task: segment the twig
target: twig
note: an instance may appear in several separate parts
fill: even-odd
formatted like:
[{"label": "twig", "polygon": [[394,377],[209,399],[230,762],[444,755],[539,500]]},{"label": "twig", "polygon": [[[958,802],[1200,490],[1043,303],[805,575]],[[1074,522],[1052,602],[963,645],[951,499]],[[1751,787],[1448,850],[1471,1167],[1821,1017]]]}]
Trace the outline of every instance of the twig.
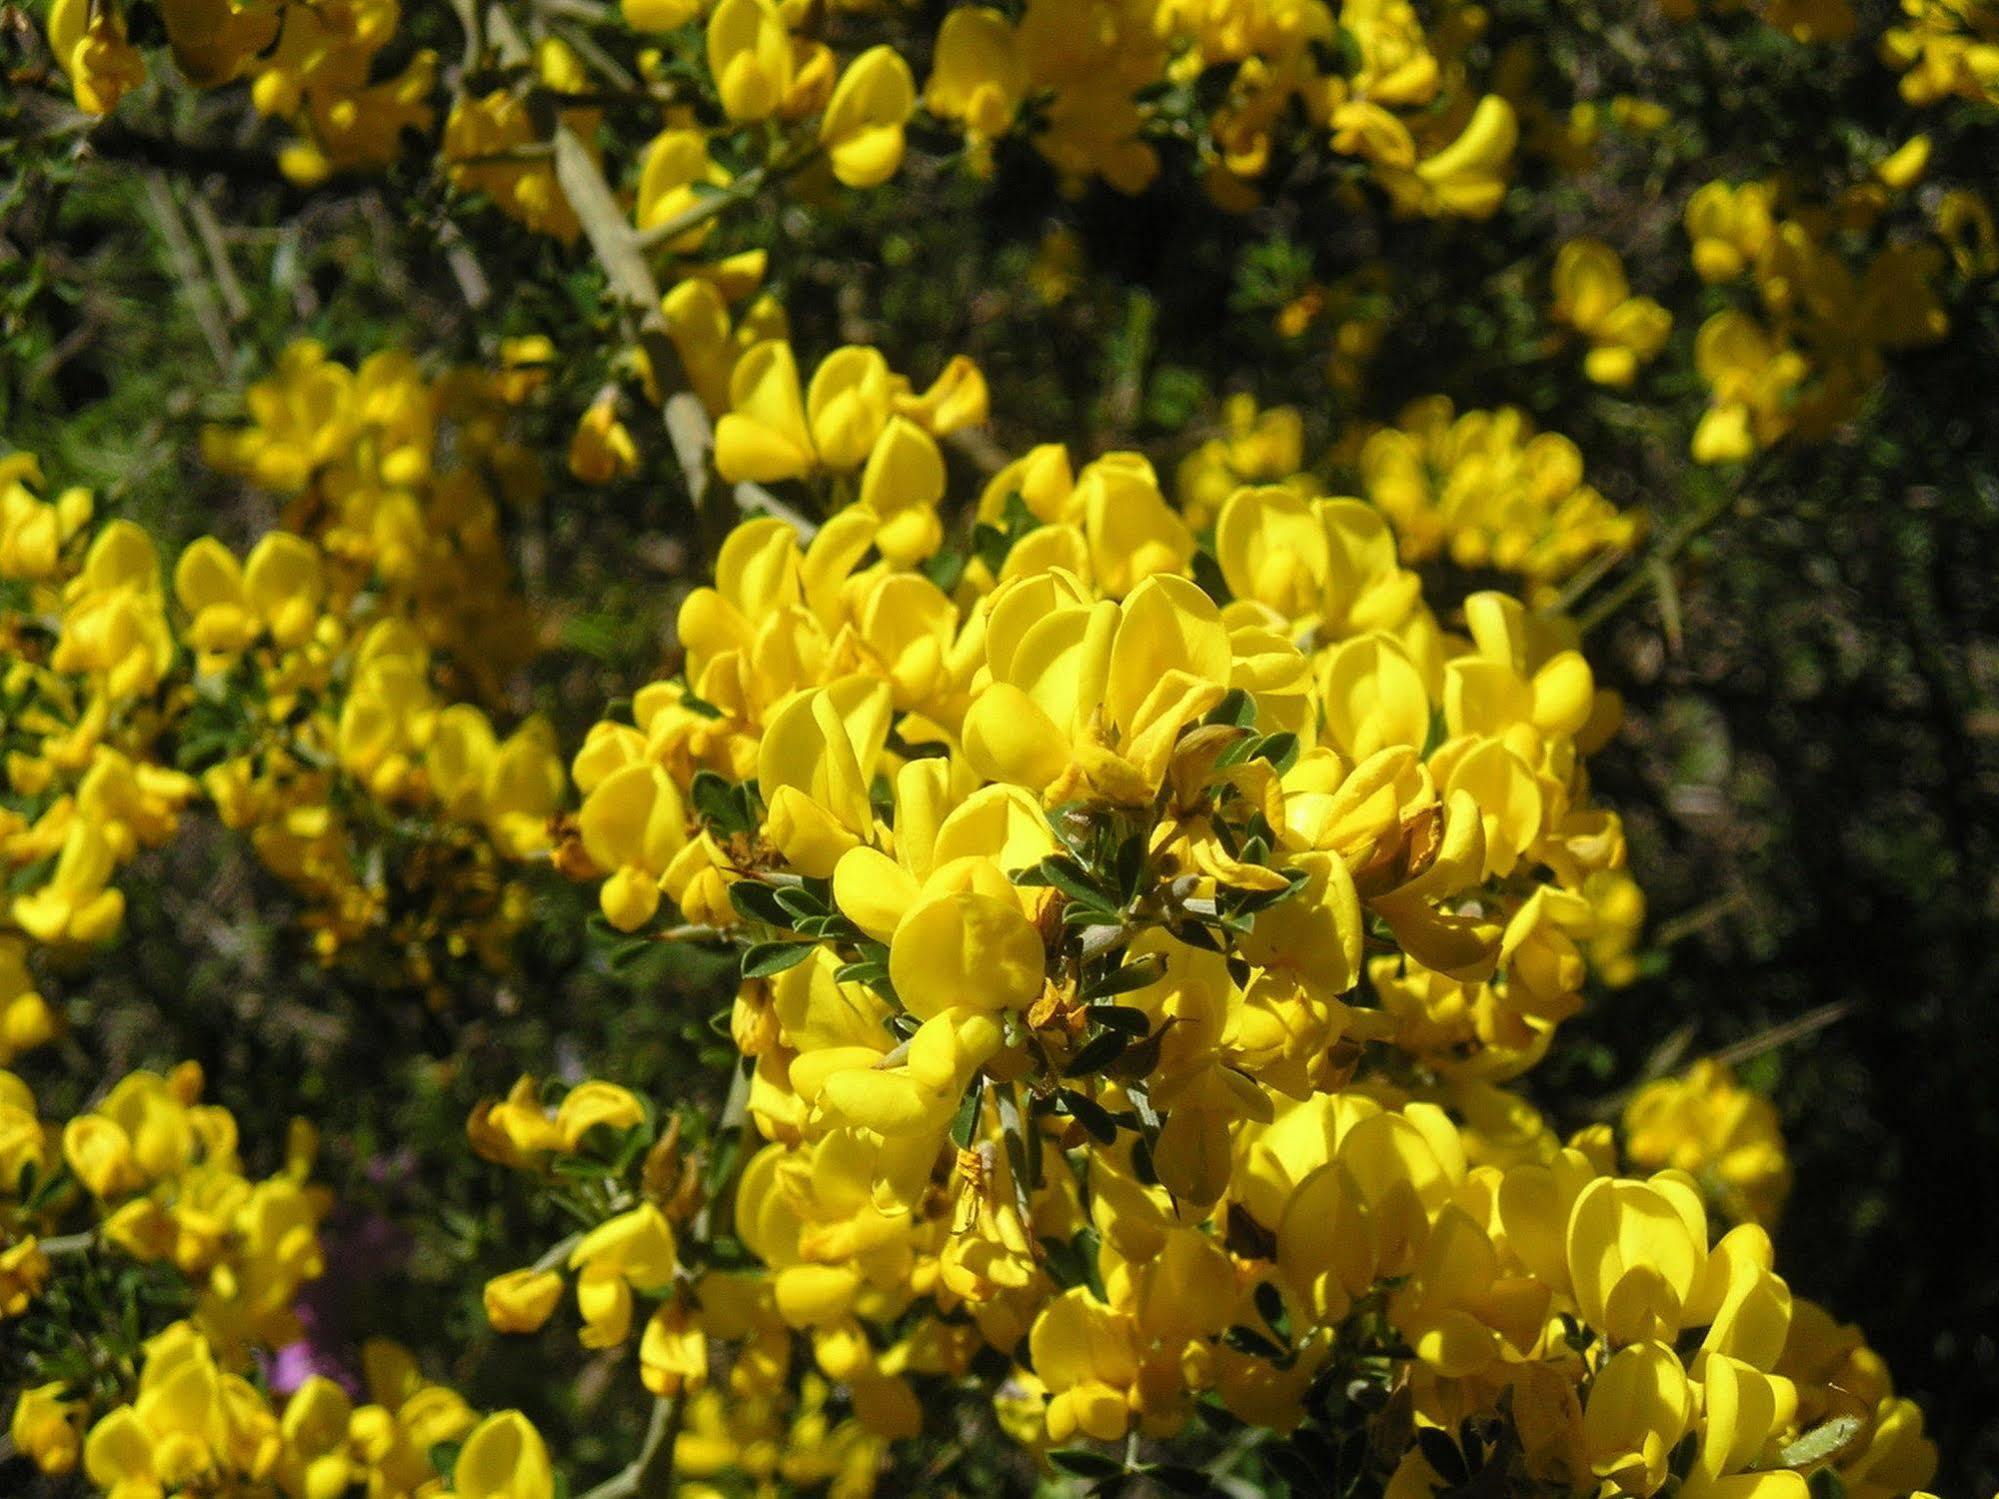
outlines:
[{"label": "twig", "polygon": [[464,48],[462,56],[462,71],[466,75],[465,86],[470,87],[469,77],[477,71],[483,55],[483,43],[478,11],[478,0],[450,0],[464,35]]},{"label": "twig", "polygon": [[1631,554],[1625,548],[1609,548],[1597,554],[1571,577],[1553,603],[1540,611],[1545,616],[1567,615],[1590,590]]},{"label": "twig", "polygon": [[[577,26],[558,23],[554,29],[583,60],[593,66],[599,74],[612,80],[618,88],[628,93],[635,93],[638,89],[638,80],[586,33]],[[559,15],[565,13],[543,0],[540,9],[546,15]]]},{"label": "twig", "polygon": [[469,310],[479,312],[491,298],[491,287],[475,255],[455,221],[447,219],[442,222],[439,237],[447,264]]},{"label": "twig", "polygon": [[1008,453],[983,428],[970,427],[959,429],[949,434],[945,441],[969,459],[985,475],[989,477],[998,473],[1012,461]]},{"label": "twig", "polygon": [[191,196],[188,206],[188,214],[207,254],[215,279],[215,284],[231,323],[240,323],[249,316],[249,304],[229,256],[219,223],[205,198],[198,193]]},{"label": "twig", "polygon": [[1744,904],[1741,891],[1729,891],[1711,900],[1660,923],[1653,933],[1652,945],[1660,948],[1669,947],[1705,929]]},{"label": "twig", "polygon": [[1850,1012],[1851,1006],[1847,1001],[1834,1001],[1821,1006],[1792,1020],[1766,1030],[1713,1054],[1712,1060],[1726,1066],[1731,1066],[1816,1032],[1841,1020]]},{"label": "twig", "polygon": [[582,1240],[582,1234],[578,1232],[569,1235],[550,1247],[531,1267],[532,1271],[537,1273],[558,1268],[567,1260],[570,1254]]},{"label": "twig", "polygon": [[146,172],[143,183],[148,205],[165,245],[171,266],[189,301],[197,323],[219,367],[227,374],[234,369],[233,353],[215,296],[204,276],[195,249],[180,218],[164,173],[158,170]]},{"label": "twig", "polygon": [[1758,468],[1752,465],[1735,485],[1718,492],[1665,536],[1611,591],[1598,599],[1578,617],[1578,630],[1585,635],[1599,627],[1650,587],[1655,587],[1659,569],[1674,561],[1690,543],[1731,511],[1750,487]]},{"label": "twig", "polygon": [[581,1499],[665,1499],[672,1487],[673,1452],[684,1414],[684,1399],[677,1393],[659,1399],[655,1402],[640,1452],[626,1468],[586,1492]]},{"label": "twig", "polygon": [[687,489],[698,528],[711,534],[705,539],[716,544],[727,523],[709,502],[713,434],[705,408],[689,388],[679,354],[668,332],[658,288],[631,227],[586,146],[569,128],[559,125],[555,137],[555,170],[560,184],[606,274],[613,294],[636,320],[639,341],[658,387],[675,391],[665,399],[663,415],[669,441]]},{"label": "twig", "polygon": [[[1698,1059],[1691,1066],[1705,1060],[1729,1067],[1814,1033],[1843,1019],[1852,1007],[1846,1001],[1835,1001],[1821,1006],[1791,1020],[1769,1028],[1721,1050]],[[1629,1085],[1599,1100],[1589,1112],[1597,1119],[1613,1119],[1628,1099],[1642,1087],[1668,1071],[1678,1070],[1675,1043],[1691,1031],[1691,1026],[1675,1035],[1654,1056],[1659,1063]]]},{"label": "twig", "polygon": [[42,1254],[52,1259],[84,1253],[97,1245],[97,1235],[93,1230],[36,1241],[37,1247]]}]

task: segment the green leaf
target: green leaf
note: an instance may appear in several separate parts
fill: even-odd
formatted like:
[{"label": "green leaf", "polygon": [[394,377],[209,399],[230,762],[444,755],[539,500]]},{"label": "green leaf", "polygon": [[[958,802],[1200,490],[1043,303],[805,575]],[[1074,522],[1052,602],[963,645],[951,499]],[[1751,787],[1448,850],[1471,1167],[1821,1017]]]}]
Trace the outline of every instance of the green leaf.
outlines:
[{"label": "green leaf", "polygon": [[1093,1000],[1123,994],[1147,987],[1156,982],[1164,975],[1165,965],[1162,957],[1152,955],[1111,971],[1085,984],[1081,992],[1084,999]]},{"label": "green leaf", "polygon": [[1448,1486],[1456,1487],[1468,1481],[1470,1475],[1462,1453],[1446,1432],[1436,1427],[1419,1427],[1416,1432],[1416,1441],[1424,1460]]},{"label": "green leaf", "polygon": [[690,799],[697,814],[719,832],[726,834],[750,832],[753,825],[744,823],[742,816],[743,809],[736,785],[713,771],[701,770],[696,773],[690,785]]},{"label": "green leaf", "polygon": [[1226,725],[1246,729],[1251,727],[1255,720],[1255,705],[1252,696],[1243,688],[1231,689],[1210,713],[1202,720],[1205,725]]},{"label": "green leaf", "polygon": [[824,918],[831,914],[828,907],[811,890],[795,887],[783,887],[774,890],[774,898],[781,908],[800,922]]},{"label": "green leaf", "polygon": [[984,1078],[982,1074],[975,1077],[957,1111],[951,1130],[951,1137],[955,1146],[961,1150],[968,1149],[976,1133],[984,1092]]},{"label": "green leaf", "polygon": [[462,1442],[448,1441],[434,1444],[429,1449],[429,1460],[435,1472],[449,1483],[455,1473],[455,1466],[463,1446]]},{"label": "green leaf", "polygon": [[789,930],[792,924],[792,917],[779,900],[777,891],[772,887],[753,880],[740,880],[728,885],[729,898],[736,911],[747,920]]},{"label": "green leaf", "polygon": [[835,979],[839,982],[874,986],[886,980],[889,972],[887,956],[877,958],[870,958],[842,965],[835,970]]},{"label": "green leaf", "polygon": [[1071,1117],[1077,1120],[1093,1138],[1106,1145],[1114,1144],[1117,1136],[1117,1126],[1109,1113],[1092,1099],[1072,1089],[1061,1089],[1055,1096],[1057,1105]]},{"label": "green leaf", "polygon": [[1064,1448],[1049,1451],[1047,1457],[1053,1465],[1074,1476],[1091,1479],[1121,1476],[1126,1470],[1122,1462],[1107,1455],[1083,1448]]},{"label": "green leaf", "polygon": [[815,944],[806,942],[772,942],[753,946],[744,953],[741,970],[744,978],[756,978],[769,977],[783,972],[805,961],[815,950]]},{"label": "green leaf", "polygon": [[1071,861],[1055,856],[1042,859],[1032,872],[1033,880],[1016,876],[1016,883],[1046,885],[1055,888],[1074,902],[1101,913],[1115,914],[1114,899],[1091,884],[1085,871]]},{"label": "green leaf", "polygon": [[1063,1070],[1063,1077],[1069,1078],[1093,1075],[1106,1069],[1121,1055],[1130,1043],[1130,1035],[1118,1030],[1107,1029],[1086,1044]]},{"label": "green leaf", "polygon": [[1846,1445],[1864,1424],[1861,1416],[1843,1415],[1826,1421],[1802,1434],[1779,1452],[1778,1466],[1785,1468],[1801,1468],[1827,1459]]}]

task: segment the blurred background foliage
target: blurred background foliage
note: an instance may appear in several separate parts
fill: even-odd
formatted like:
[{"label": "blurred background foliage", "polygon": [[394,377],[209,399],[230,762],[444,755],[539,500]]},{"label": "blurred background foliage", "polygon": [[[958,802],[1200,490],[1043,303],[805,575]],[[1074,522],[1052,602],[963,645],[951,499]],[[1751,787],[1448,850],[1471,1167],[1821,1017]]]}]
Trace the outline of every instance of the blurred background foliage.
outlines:
[{"label": "blurred background foliage", "polygon": [[[1621,245],[1634,288],[1705,314],[1721,301],[1694,281],[1668,183],[1784,174],[1829,193],[1921,125],[1871,59],[1797,45],[1748,18],[1676,28],[1637,4],[1496,0],[1488,41],[1582,98],[1641,95],[1673,112],[1660,130],[1605,129],[1589,172],[1528,164],[1492,222],[1395,224],[1356,209],[1345,183],[1289,184],[1278,206],[1231,217],[1170,176],[1141,196],[1064,198],[1031,152],[1005,153],[989,182],[924,163],[852,205],[781,206],[731,220],[732,243],[786,243],[779,293],[802,351],[873,342],[921,382],[965,351],[992,381],[996,449],[1062,437],[1080,454],[1138,446],[1166,468],[1223,427],[1230,394],[1297,407],[1330,484],[1355,432],[1434,392],[1467,406],[1517,405],[1581,445],[1591,482],[1666,533],[1689,515],[1716,515],[1677,564],[1592,636],[1594,664],[1629,702],[1627,729],[1597,762],[1597,785],[1624,817],[1652,915],[1642,981],[1596,1001],[1530,1082],[1567,1128],[1610,1115],[1637,1081],[1721,1053],[1779,1104],[1798,1172],[1778,1251],[1795,1288],[1864,1323],[1943,1450],[1942,1492],[1999,1487],[1999,1026],[1999,432],[1992,387],[1999,314],[1991,285],[1952,304],[1953,338],[1898,360],[1862,416],[1821,446],[1786,446],[1728,479],[1686,457],[1699,391],[1652,372],[1630,393],[1587,384],[1575,345],[1548,318],[1546,246],[1587,231]],[[347,360],[405,347],[433,366],[490,359],[500,337],[546,331],[561,354],[555,383],[532,413],[551,488],[515,537],[544,650],[512,706],[546,712],[571,745],[603,706],[677,664],[670,622],[703,568],[659,443],[637,478],[584,491],[559,466],[575,416],[618,371],[597,270],[490,212],[464,214],[425,173],[296,189],[227,105],[151,86],[147,104],[81,142],[27,126],[32,101],[0,93],[0,437],[176,545],[206,531],[237,545],[269,524],[273,502],[201,462],[200,428],[240,416],[245,390],[300,336]],[[574,1077],[599,1069],[658,1099],[716,1086],[729,988],[701,954],[664,948],[620,969],[586,928],[584,894],[549,881],[513,977],[466,979],[448,1008],[320,969],[284,935],[287,895],[226,837],[190,838],[147,858],[122,944],[78,977],[70,1055],[81,1088],[133,1066],[193,1056],[269,1151],[295,1108],[324,1127],[323,1171],[352,1206],[333,1230],[350,1304],[317,1309],[364,1332],[434,1321],[442,1285],[475,1285],[547,1235],[515,1188],[462,1147],[466,1109],[525,1071]],[[494,1338],[474,1304],[449,1309],[446,1375],[483,1406],[550,1402],[518,1382],[580,1355],[552,1332],[533,1358],[488,1358]],[[628,1450],[632,1392],[584,1377],[567,1420],[544,1426],[588,1467]],[[1999,194],[1999,127],[1957,128],[1939,171]],[[1361,376],[1328,380],[1342,316],[1357,308],[1384,327]],[[1659,370],[1684,370],[1698,317],[1681,316]],[[951,1473],[961,1486],[998,1482],[974,1453]],[[976,492],[979,465],[958,452],[955,494]],[[27,23],[0,6],[0,37]]]}]

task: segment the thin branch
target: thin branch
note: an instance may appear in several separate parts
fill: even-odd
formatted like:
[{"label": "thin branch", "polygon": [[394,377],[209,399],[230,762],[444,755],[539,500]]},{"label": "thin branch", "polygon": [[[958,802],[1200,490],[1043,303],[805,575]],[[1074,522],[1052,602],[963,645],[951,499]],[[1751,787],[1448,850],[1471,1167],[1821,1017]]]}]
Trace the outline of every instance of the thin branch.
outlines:
[{"label": "thin branch", "polygon": [[982,427],[966,427],[949,433],[945,441],[965,456],[985,475],[990,477],[1005,468],[1012,458]]},{"label": "thin branch", "polygon": [[711,221],[731,206],[752,196],[764,186],[769,175],[763,167],[753,167],[736,178],[725,187],[717,188],[683,211],[638,233],[637,241],[641,248],[648,249],[667,244]]},{"label": "thin branch", "polygon": [[1659,569],[1673,563],[1690,543],[1730,513],[1749,490],[1762,465],[1750,465],[1735,484],[1717,492],[1664,537],[1657,546],[1643,556],[1615,587],[1592,603],[1577,619],[1579,631],[1587,636],[1647,590],[1656,587]]},{"label": "thin branch", "polygon": [[213,288],[207,282],[193,244],[182,222],[164,172],[156,170],[145,173],[143,181],[148,206],[166,246],[171,268],[189,301],[197,323],[217,363],[225,374],[234,371],[234,354]]},{"label": "thin branch", "polygon": [[532,1271],[539,1272],[556,1269],[564,1264],[570,1254],[582,1240],[582,1234],[578,1232],[569,1235],[550,1247],[531,1267]]},{"label": "thin branch", "polygon": [[249,303],[229,255],[219,222],[204,196],[197,193],[190,196],[187,211],[208,258],[214,277],[215,284],[231,323],[240,324],[250,315]]},{"label": "thin branch", "polygon": [[1816,1008],[1790,1021],[1777,1025],[1713,1054],[1711,1059],[1725,1066],[1733,1066],[1777,1047],[1805,1037],[1840,1021],[1851,1011],[1851,1005],[1844,1001],[1834,1001]]},{"label": "thin branch", "polygon": [[684,1397],[677,1393],[655,1401],[641,1451],[626,1468],[586,1492],[580,1499],[665,1499],[672,1487],[673,1452],[684,1415]]},{"label": "thin branch", "polygon": [[1653,933],[1651,945],[1661,948],[1669,947],[1708,928],[1746,903],[1740,890],[1728,892],[1660,923]]},{"label": "thin branch", "polygon": [[1578,602],[1606,576],[1631,555],[1628,549],[1613,547],[1598,553],[1570,578],[1555,601],[1540,612],[1545,616],[1558,616],[1570,614]]}]

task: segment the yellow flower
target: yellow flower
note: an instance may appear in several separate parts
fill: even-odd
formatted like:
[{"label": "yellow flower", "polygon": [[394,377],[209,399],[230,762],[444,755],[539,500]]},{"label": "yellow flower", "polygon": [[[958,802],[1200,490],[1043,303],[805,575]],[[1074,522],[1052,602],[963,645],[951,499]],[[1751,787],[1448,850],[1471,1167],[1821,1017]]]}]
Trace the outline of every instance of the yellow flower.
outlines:
[{"label": "yellow flower", "polygon": [[1682,1077],[1660,1079],[1639,1090],[1626,1105],[1623,1122],[1628,1157],[1635,1166],[1651,1171],[1670,1166],[1686,1172],[1710,1188],[1725,1215],[1773,1226],[1789,1186],[1790,1170],[1775,1110],[1768,1100],[1740,1086],[1725,1067],[1704,1059]]},{"label": "yellow flower", "polygon": [[1129,1317],[1098,1300],[1087,1288],[1077,1287],[1050,1301],[1035,1320],[1030,1337],[1030,1355],[1035,1373],[1050,1393],[1044,1416],[1049,1440],[1062,1445],[1081,1435],[1101,1441],[1121,1440],[1129,1429],[1131,1392],[1139,1374],[1135,1327]]},{"label": "yellow flower", "polygon": [[1563,244],[1554,267],[1555,316],[1586,336],[1592,345],[1585,363],[1585,374],[1597,383],[1622,389],[1632,383],[1638,367],[1655,356],[1663,346],[1671,326],[1670,313],[1650,298],[1632,297],[1617,253],[1601,241],[1583,237]]},{"label": "yellow flower", "polygon": [[709,20],[706,36],[708,66],[730,120],[751,123],[769,118],[783,109],[793,84],[793,50],[783,18],[771,0],[720,0]]},{"label": "yellow flower", "polygon": [[1026,89],[1026,70],[1010,24],[1000,12],[988,6],[970,5],[950,10],[938,31],[931,73],[922,96],[926,108],[937,117],[961,121],[972,136],[991,140],[1010,129]]},{"label": "yellow flower", "polygon": [[1694,1416],[1694,1394],[1677,1357],[1665,1342],[1639,1342],[1614,1354],[1594,1378],[1583,1413],[1583,1433],[1592,1472],[1611,1486],[1614,1493],[1641,1499],[1656,1492],[1666,1481],[1668,1459]]},{"label": "yellow flower", "polygon": [[1581,1317],[1617,1344],[1675,1339],[1707,1264],[1706,1217],[1697,1188],[1685,1174],[1666,1170],[1645,1181],[1604,1178],[1592,1183],[1577,1196],[1566,1233],[1568,1271]]},{"label": "yellow flower", "polygon": [[1711,389],[1710,403],[1692,439],[1691,452],[1696,461],[1705,464],[1740,462],[1781,439],[1791,429],[1794,394],[1810,369],[1804,357],[1770,334],[1749,315],[1731,310],[1710,316],[1695,337],[1695,360],[1698,371]]},{"label": "yellow flower", "polygon": [[585,1347],[611,1347],[623,1342],[630,1332],[633,1291],[653,1292],[670,1285],[679,1263],[673,1230],[659,1209],[649,1202],[601,1223],[578,1242],[568,1258],[568,1268],[579,1272],[576,1297],[585,1325],[580,1338]]},{"label": "yellow flower", "polygon": [[848,65],[834,90],[819,128],[819,142],[826,148],[832,172],[841,183],[852,188],[872,188],[888,180],[899,169],[905,149],[904,127],[915,105],[915,86],[907,64],[895,49],[885,45],[869,48]]},{"label": "yellow flower", "polygon": [[594,401],[578,421],[569,446],[568,467],[572,476],[587,484],[602,485],[637,474],[640,455],[634,438],[619,418],[615,397],[605,396]]},{"label": "yellow flower", "polygon": [[1229,683],[1232,655],[1227,633],[1213,602],[1186,580],[1158,574],[1140,583],[1123,602],[1086,603],[1080,589],[1056,575],[1020,580],[996,598],[988,618],[986,652],[993,683],[975,699],[963,726],[966,758],[984,775],[1061,801],[1070,785],[1086,786],[1112,801],[1143,801],[1153,795],[1180,731],[1219,702]]},{"label": "yellow flower", "polygon": [[636,31],[663,32],[675,30],[698,18],[705,6],[705,0],[621,0],[620,11],[626,24]]},{"label": "yellow flower", "polygon": [[560,1301],[563,1288],[563,1278],[553,1271],[529,1268],[507,1272],[488,1281],[483,1290],[483,1303],[489,1323],[496,1331],[507,1333],[534,1333],[546,1323]]},{"label": "yellow flower", "polygon": [[85,1406],[65,1399],[66,1387],[61,1380],[21,1389],[10,1422],[10,1436],[17,1450],[34,1462],[43,1473],[58,1476],[74,1470],[81,1452],[80,1419]]},{"label": "yellow flower", "polygon": [[299,645],[314,631],[326,591],[320,551],[298,536],[275,531],[261,539],[241,566],[230,552],[212,537],[201,537],[183,552],[174,572],[175,595],[191,617],[186,638],[201,651],[216,658],[234,657],[266,631],[280,649]]},{"label": "yellow flower", "polygon": [[460,1499],[552,1499],[556,1491],[554,1473],[543,1439],[522,1412],[510,1410],[489,1415],[471,1431],[459,1453],[452,1476],[452,1492]]},{"label": "yellow flower", "polygon": [[1683,224],[1692,243],[1692,261],[1699,276],[1710,284],[1731,280],[1757,261],[1771,241],[1775,230],[1771,189],[1761,183],[1730,184],[1718,181],[1705,184],[1690,195],[1683,211]]},{"label": "yellow flower", "polygon": [[0,1251],[0,1320],[22,1315],[36,1295],[46,1286],[53,1273],[53,1266],[35,1238],[28,1236]]},{"label": "yellow flower", "polygon": [[113,110],[124,94],[142,85],[147,77],[143,58],[127,41],[123,18],[116,6],[104,5],[93,20],[91,0],[54,0],[47,21],[49,48],[70,79],[77,109],[100,116]]}]

